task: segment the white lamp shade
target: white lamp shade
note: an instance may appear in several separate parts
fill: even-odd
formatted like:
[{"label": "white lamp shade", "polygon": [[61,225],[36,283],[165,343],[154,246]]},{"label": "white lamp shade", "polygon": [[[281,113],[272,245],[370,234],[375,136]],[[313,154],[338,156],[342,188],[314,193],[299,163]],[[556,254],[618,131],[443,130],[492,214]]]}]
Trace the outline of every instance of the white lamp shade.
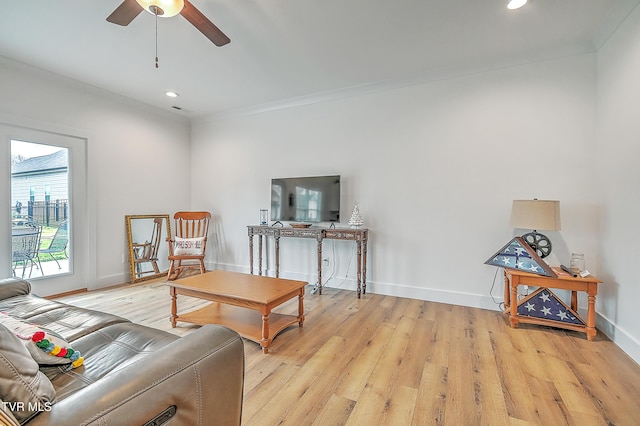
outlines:
[{"label": "white lamp shade", "polygon": [[511,222],[513,228],[537,230],[561,230],[559,201],[555,200],[514,200],[512,205]]},{"label": "white lamp shade", "polygon": [[145,10],[155,15],[155,13],[151,10],[151,6],[156,6],[161,9],[162,9],[163,13],[157,15],[163,17],[172,17],[180,13],[184,7],[184,0],[136,0]]}]

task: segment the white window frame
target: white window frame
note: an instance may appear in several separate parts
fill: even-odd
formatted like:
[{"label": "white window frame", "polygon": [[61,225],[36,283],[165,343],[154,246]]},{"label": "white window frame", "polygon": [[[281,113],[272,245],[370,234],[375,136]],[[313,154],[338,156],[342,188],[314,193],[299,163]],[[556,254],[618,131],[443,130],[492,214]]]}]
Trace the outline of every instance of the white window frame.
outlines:
[{"label": "white window frame", "polygon": [[33,292],[40,295],[58,294],[87,287],[88,275],[90,269],[89,258],[90,247],[88,241],[89,230],[87,186],[87,138],[67,134],[60,132],[41,130],[0,122],[0,148],[0,163],[5,173],[0,173],[0,201],[8,207],[0,210],[0,276],[12,277],[11,260],[11,211],[9,207],[11,193],[11,174],[10,170],[11,152],[11,140],[30,142],[64,147],[69,150],[69,196],[71,208],[70,217],[69,242],[69,272],[67,273],[30,279]]}]

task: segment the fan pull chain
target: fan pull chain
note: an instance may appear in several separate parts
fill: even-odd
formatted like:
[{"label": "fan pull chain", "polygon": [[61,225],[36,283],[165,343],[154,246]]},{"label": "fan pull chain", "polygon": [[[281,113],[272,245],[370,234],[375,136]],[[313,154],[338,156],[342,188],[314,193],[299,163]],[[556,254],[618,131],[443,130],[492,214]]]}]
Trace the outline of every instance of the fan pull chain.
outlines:
[{"label": "fan pull chain", "polygon": [[158,13],[156,8],[154,15],[155,15],[155,66],[157,70],[158,68],[158,19]]}]

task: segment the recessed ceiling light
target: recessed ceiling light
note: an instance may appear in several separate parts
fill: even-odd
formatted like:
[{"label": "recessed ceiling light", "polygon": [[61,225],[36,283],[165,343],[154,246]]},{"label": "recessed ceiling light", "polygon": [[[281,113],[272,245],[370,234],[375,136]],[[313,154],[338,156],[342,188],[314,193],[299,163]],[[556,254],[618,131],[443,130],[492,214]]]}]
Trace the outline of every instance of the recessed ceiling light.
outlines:
[{"label": "recessed ceiling light", "polygon": [[527,0],[509,0],[507,4],[507,8],[511,10],[517,9],[523,7],[527,2]]},{"label": "recessed ceiling light", "polygon": [[166,96],[174,98],[178,97],[180,95],[176,92],[172,91],[168,91],[164,94],[166,94]]}]

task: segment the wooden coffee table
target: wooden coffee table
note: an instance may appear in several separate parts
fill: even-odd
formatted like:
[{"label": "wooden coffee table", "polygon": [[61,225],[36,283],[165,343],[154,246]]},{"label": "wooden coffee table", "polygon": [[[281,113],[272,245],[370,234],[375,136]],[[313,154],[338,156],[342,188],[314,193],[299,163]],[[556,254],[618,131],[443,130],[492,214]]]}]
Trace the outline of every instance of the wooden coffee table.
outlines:
[{"label": "wooden coffee table", "polygon": [[[260,344],[266,354],[273,339],[279,333],[290,325],[297,323],[302,327],[304,320],[304,290],[307,282],[245,274],[220,270],[214,271],[168,282],[172,299],[171,316],[170,320],[173,328],[177,321],[187,322],[201,325],[213,323],[226,326],[236,331],[243,337]],[[177,298],[178,294],[208,300],[214,302],[199,310],[177,315]],[[297,296],[298,298],[298,316],[270,312],[270,310]]]}]

